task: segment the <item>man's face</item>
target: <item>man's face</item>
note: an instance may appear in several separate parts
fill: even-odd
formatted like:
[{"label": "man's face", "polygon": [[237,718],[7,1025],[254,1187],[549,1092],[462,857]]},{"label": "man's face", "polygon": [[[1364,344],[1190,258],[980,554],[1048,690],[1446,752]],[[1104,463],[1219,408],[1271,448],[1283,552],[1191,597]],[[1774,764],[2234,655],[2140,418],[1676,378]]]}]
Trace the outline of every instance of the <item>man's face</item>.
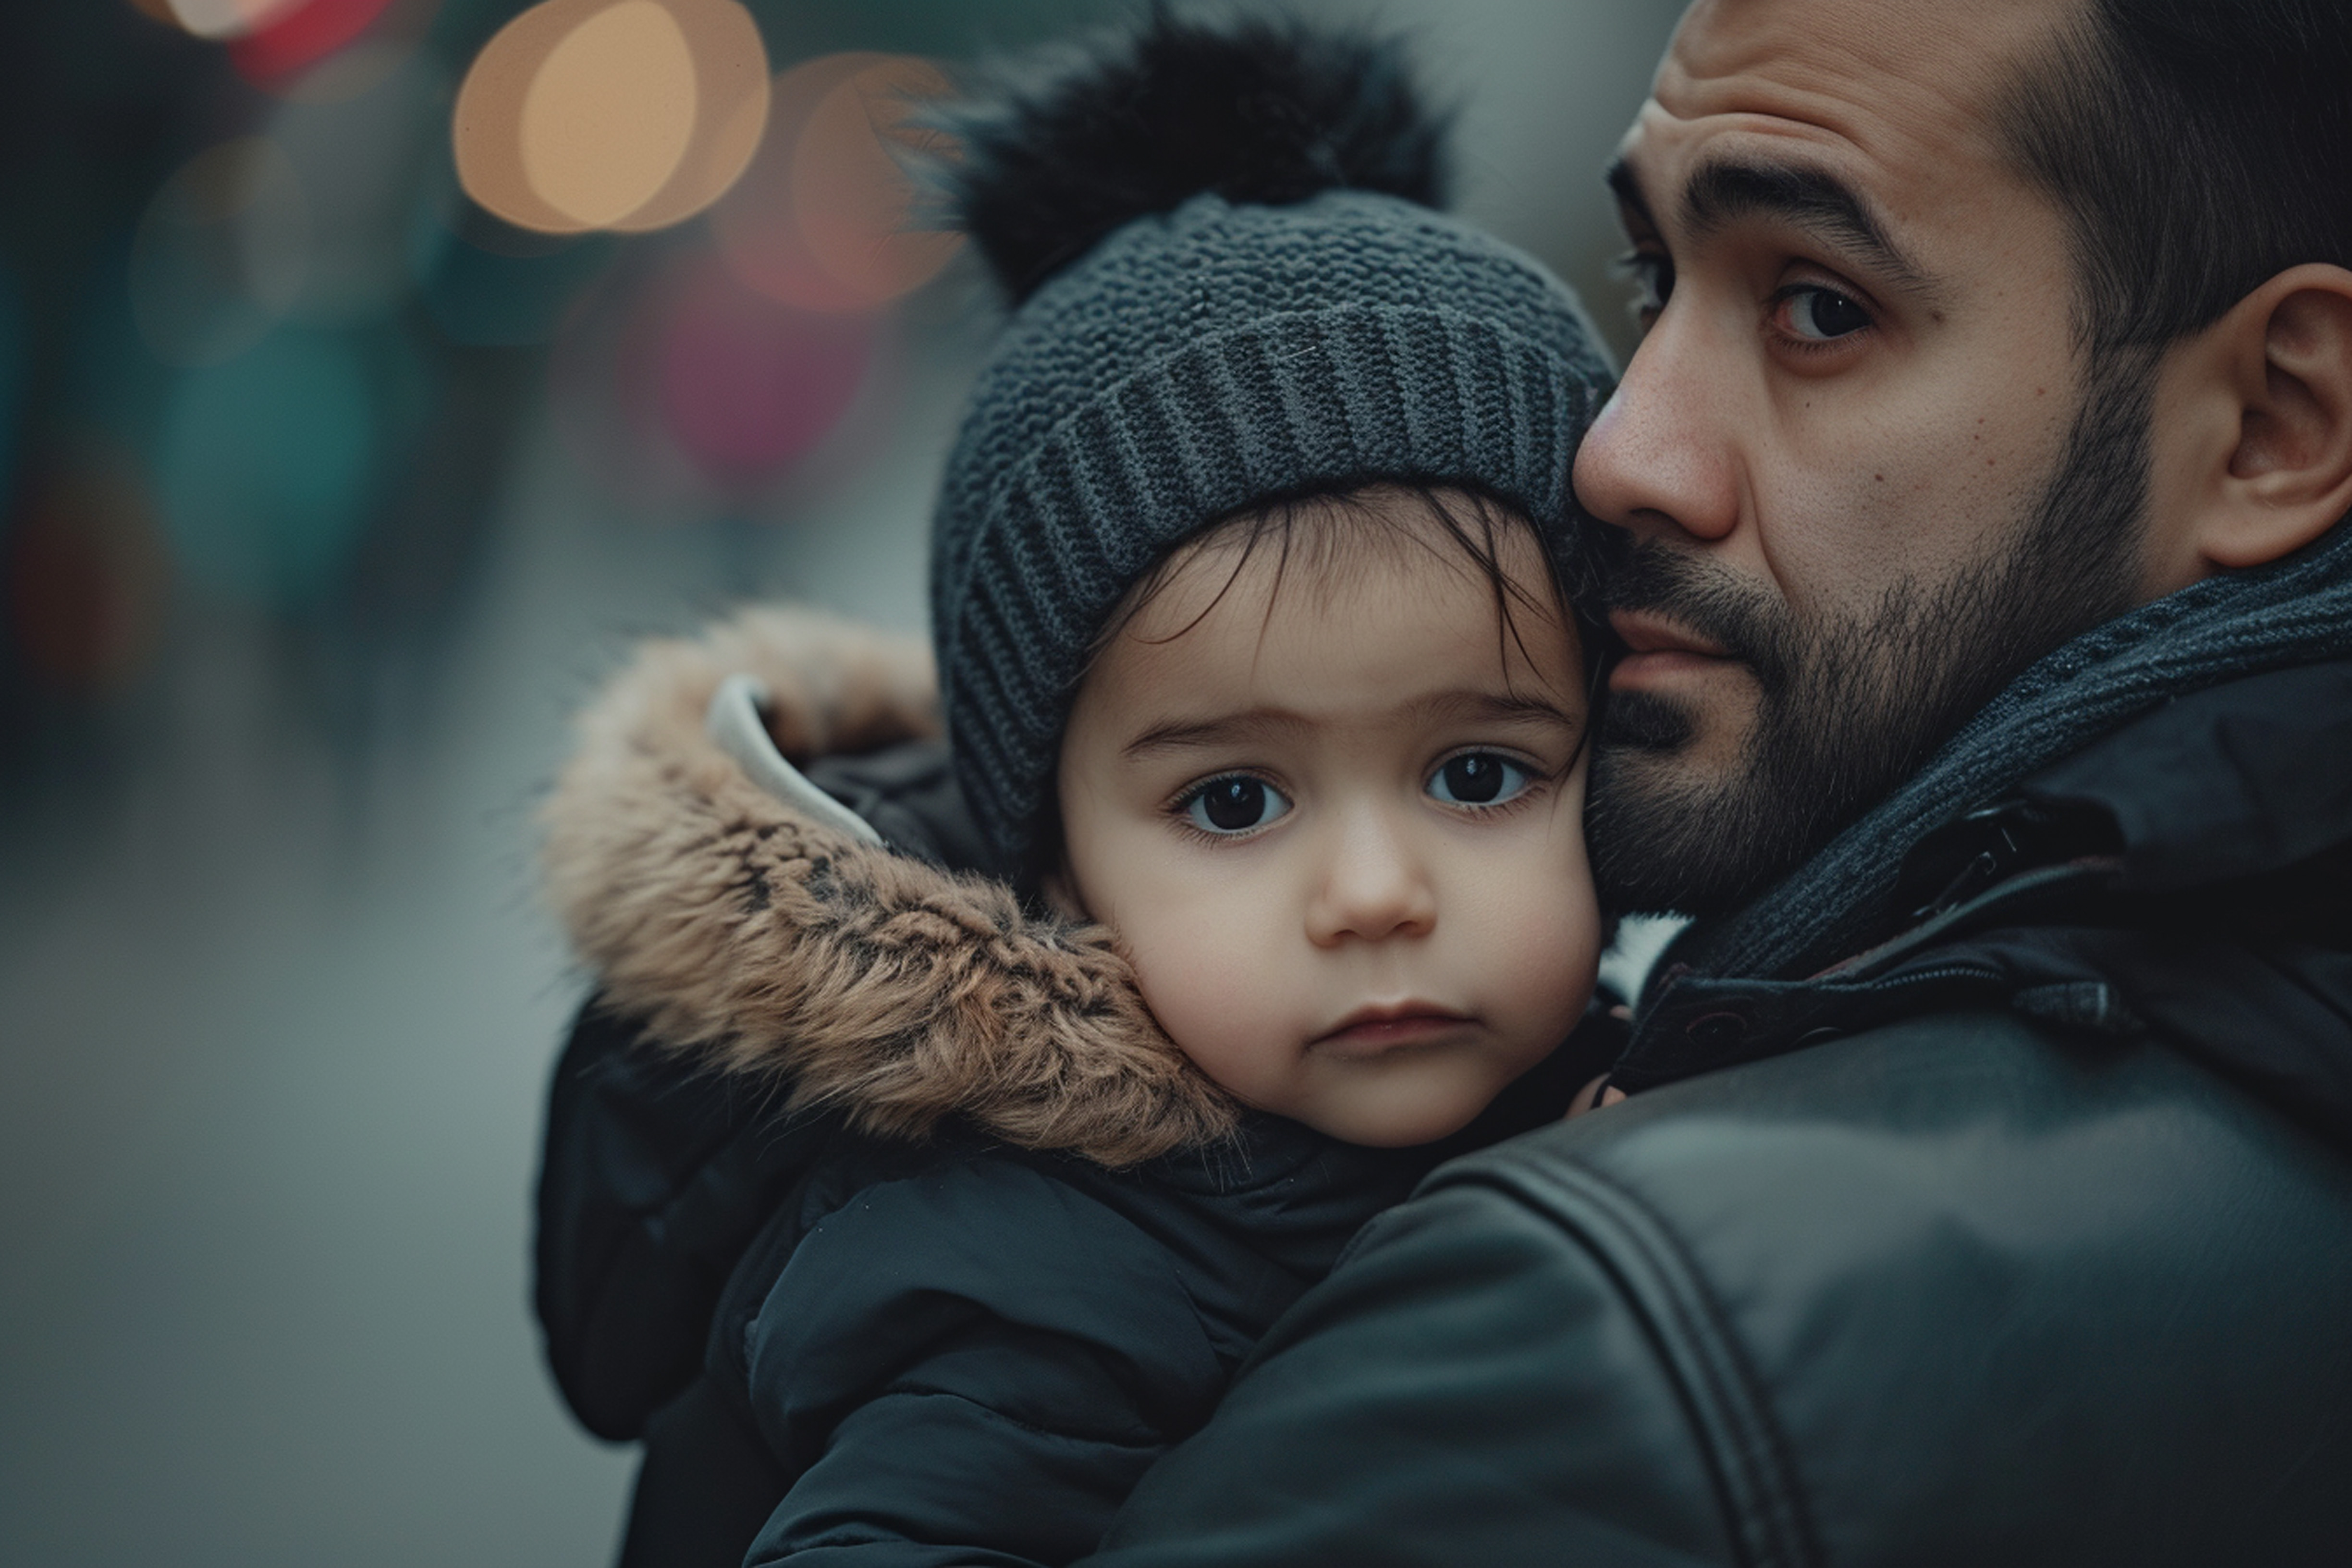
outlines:
[{"label": "man's face", "polygon": [[1701,0],[1685,17],[1612,174],[1645,291],[1645,337],[1576,461],[1575,488],[1589,510],[1622,531],[1612,622],[1632,652],[1618,667],[1593,786],[1595,848],[1606,891],[1634,906],[1708,911],[1736,903],[1786,871],[1905,776],[2025,664],[2131,601],[2146,421],[2142,380],[2086,374],[2074,332],[2074,280],[2063,215],[2008,167],[1995,136],[2001,94],[2062,17],[2034,0]]}]

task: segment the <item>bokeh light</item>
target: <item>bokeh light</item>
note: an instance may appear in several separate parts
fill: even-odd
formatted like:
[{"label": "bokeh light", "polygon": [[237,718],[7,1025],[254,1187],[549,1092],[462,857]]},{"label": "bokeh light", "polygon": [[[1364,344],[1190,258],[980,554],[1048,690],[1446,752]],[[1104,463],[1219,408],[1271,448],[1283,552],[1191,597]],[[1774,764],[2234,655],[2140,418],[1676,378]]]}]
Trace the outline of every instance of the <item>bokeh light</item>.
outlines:
[{"label": "bokeh light", "polygon": [[365,520],[365,502],[377,468],[383,415],[357,345],[347,335],[278,329],[244,355],[182,376],[166,412],[158,479],[166,535],[188,579],[237,599],[282,610],[299,610],[319,602],[340,583]]},{"label": "bokeh light", "polygon": [[724,268],[706,263],[696,265],[667,316],[658,348],[659,406],[668,433],[710,478],[738,489],[773,479],[830,436],[855,402],[874,360],[876,328],[868,318],[820,314],[785,306],[747,289]]},{"label": "bokeh light", "polygon": [[20,288],[14,270],[0,259],[0,505],[11,494],[14,468],[30,349],[28,326]]},{"label": "bokeh light", "polygon": [[567,239],[509,227],[460,202],[446,219],[421,226],[410,250],[410,266],[428,316],[445,337],[457,343],[483,346],[515,346],[545,342],[554,336],[575,302],[612,262],[614,241],[603,235]]},{"label": "bokeh light", "polygon": [[916,190],[901,162],[908,156],[945,156],[940,139],[921,130],[912,116],[921,101],[946,92],[950,85],[934,65],[912,57],[855,53],[823,57],[787,70],[775,84],[766,134],[746,176],[719,206],[713,219],[722,256],[738,279],[766,295],[807,310],[861,311],[879,308],[927,281],[943,268],[961,243],[958,234],[908,228]]},{"label": "bokeh light", "polygon": [[142,336],[157,357],[170,364],[194,365],[221,363],[247,348],[292,307],[301,291],[308,264],[310,219],[301,184],[285,151],[268,137],[245,137],[216,145],[186,163],[151,199],[133,237],[129,279],[133,312]]},{"label": "bokeh light", "polygon": [[167,14],[190,34],[208,39],[226,40],[246,37],[283,18],[316,0],[165,0]]},{"label": "bokeh light", "polygon": [[714,516],[792,515],[833,486],[863,473],[898,413],[898,337],[889,315],[806,312],[746,288],[706,250],[679,246],[662,257],[625,260],[581,300],[556,342],[546,370],[549,414],[569,458],[630,513],[654,523],[688,522]]},{"label": "bokeh light", "polygon": [[709,205],[735,181],[757,147],[768,110],[767,67],[756,25],[737,0],[545,0],[510,21],[477,56],[460,89],[452,123],[457,171],[466,192],[483,207],[516,226],[556,234],[606,227],[637,231],[674,225]]},{"label": "bokeh light", "polygon": [[[296,75],[351,46],[371,31],[388,12],[399,7],[420,13],[414,28],[419,32],[436,5],[430,0],[299,0],[297,4],[277,9],[262,23],[236,36],[230,46],[230,58],[240,73],[258,85],[270,86]],[[250,5],[257,0],[238,0]]]},{"label": "bokeh light", "polygon": [[901,165],[902,155],[940,155],[944,139],[919,129],[910,117],[923,100],[940,98],[950,89],[947,79],[927,60],[900,57],[863,68],[832,89],[813,114],[795,151],[792,175],[794,205],[809,251],[824,271],[880,302],[898,298],[938,274],[961,243],[961,234],[908,227],[916,190]]},{"label": "bokeh light", "polygon": [[155,525],[152,504],[127,456],[111,453],[103,460],[85,456],[68,463],[39,488],[16,521],[5,554],[7,622],[21,658],[53,685],[85,694],[117,689],[139,671],[158,646],[168,603],[169,567]]},{"label": "bokeh light", "polygon": [[692,58],[698,100],[695,131],[668,181],[643,205],[608,226],[620,232],[646,232],[672,226],[706,210],[736,184],[758,150],[770,111],[771,95],[767,58],[749,13],[732,1],[688,5],[664,0],[679,26]]},{"label": "bokeh light", "polygon": [[[380,27],[356,43],[302,70],[272,79],[266,84],[274,97],[302,103],[339,103],[371,93],[386,79],[414,65],[425,67],[436,79],[442,75],[439,63],[419,47],[419,39],[408,31]],[[446,101],[435,128],[437,134],[446,118]]]},{"label": "bokeh light", "polygon": [[360,91],[289,100],[272,116],[268,133],[223,142],[191,160],[151,198],[135,234],[129,268],[130,293],[140,334],[158,359],[173,365],[216,364],[246,350],[281,319],[343,325],[381,317],[394,308],[409,283],[406,255],[448,100],[447,82],[427,61],[414,56],[376,63]]},{"label": "bokeh light", "polygon": [[[313,72],[341,78],[332,92],[298,91],[278,107],[268,126],[270,142],[282,150],[303,195],[306,252],[299,288],[288,311],[292,319],[310,324],[348,325],[380,319],[394,309],[410,283],[406,254],[420,217],[429,212],[441,145],[450,96],[449,79],[427,57],[362,44]],[[346,72],[362,69],[355,89]]]},{"label": "bokeh light", "polygon": [[670,13],[653,0],[620,0],[569,31],[535,72],[520,108],[519,154],[524,177],[541,199],[582,228],[604,226],[625,216],[651,199],[676,170],[694,132],[697,83],[685,39]]},{"label": "bokeh light", "polygon": [[440,9],[444,0],[127,0],[132,8],[158,22],[226,46],[230,62],[247,83],[282,92],[290,83],[365,39],[399,55],[414,51]]}]

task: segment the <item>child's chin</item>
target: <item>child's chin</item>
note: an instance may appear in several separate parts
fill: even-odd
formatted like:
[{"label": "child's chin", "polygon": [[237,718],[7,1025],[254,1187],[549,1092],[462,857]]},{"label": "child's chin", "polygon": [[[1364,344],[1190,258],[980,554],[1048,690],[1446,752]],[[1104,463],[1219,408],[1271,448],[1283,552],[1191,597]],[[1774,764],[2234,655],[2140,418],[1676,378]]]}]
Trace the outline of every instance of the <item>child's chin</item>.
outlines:
[{"label": "child's chin", "polygon": [[1381,1111],[1374,1110],[1336,1111],[1322,1117],[1302,1118],[1317,1130],[1345,1142],[1370,1148],[1410,1148],[1437,1142],[1461,1130],[1475,1118],[1478,1108],[1474,1106],[1457,1115],[1417,1107],[1410,1110]]}]

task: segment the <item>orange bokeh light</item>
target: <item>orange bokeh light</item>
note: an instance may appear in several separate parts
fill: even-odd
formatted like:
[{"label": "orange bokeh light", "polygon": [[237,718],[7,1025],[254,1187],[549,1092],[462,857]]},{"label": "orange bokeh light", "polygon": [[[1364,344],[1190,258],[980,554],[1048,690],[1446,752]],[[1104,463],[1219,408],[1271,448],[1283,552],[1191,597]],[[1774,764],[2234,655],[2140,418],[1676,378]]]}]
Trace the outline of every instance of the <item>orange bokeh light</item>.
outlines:
[{"label": "orange bokeh light", "polygon": [[673,225],[709,205],[735,182],[758,144],[769,106],[765,58],[754,22],[737,0],[546,0],[509,22],[478,55],[458,94],[452,131],[461,184],[478,205],[518,226],[559,234],[609,227],[634,232]]},{"label": "orange bokeh light", "polygon": [[929,62],[909,57],[856,52],[819,58],[784,73],[776,82],[767,133],[748,174],[713,216],[720,248],[730,268],[748,286],[801,309],[839,312],[872,310],[913,289],[940,271],[961,244],[961,235],[908,228],[916,192],[899,160],[907,153],[940,154],[939,140],[910,122],[915,105],[949,90],[949,80]]},{"label": "orange bokeh light", "polygon": [[534,72],[521,100],[518,131],[522,172],[536,195],[583,227],[602,227],[636,210],[665,184],[683,157],[695,128],[697,79],[685,39],[670,13],[654,0],[620,0],[569,30]]},{"label": "orange bokeh light", "polygon": [[918,101],[945,96],[951,85],[935,67],[920,59],[900,58],[862,69],[830,91],[811,118],[793,157],[794,205],[810,253],[826,272],[882,300],[896,298],[929,280],[945,266],[961,242],[960,234],[908,227],[916,190],[898,162],[902,153],[937,153],[940,139],[908,122]]}]

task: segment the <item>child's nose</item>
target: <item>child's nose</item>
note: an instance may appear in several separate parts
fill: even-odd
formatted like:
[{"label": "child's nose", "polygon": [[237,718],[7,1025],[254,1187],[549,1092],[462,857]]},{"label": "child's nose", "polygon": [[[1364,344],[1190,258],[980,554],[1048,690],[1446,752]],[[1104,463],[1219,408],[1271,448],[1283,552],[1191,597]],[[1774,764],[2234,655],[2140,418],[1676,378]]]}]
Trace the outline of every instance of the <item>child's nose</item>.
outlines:
[{"label": "child's nose", "polygon": [[1375,807],[1349,811],[1335,826],[1318,889],[1308,902],[1307,936],[1317,946],[1334,946],[1351,938],[1374,942],[1392,936],[1426,934],[1436,920],[1435,891],[1424,863],[1402,825]]}]

